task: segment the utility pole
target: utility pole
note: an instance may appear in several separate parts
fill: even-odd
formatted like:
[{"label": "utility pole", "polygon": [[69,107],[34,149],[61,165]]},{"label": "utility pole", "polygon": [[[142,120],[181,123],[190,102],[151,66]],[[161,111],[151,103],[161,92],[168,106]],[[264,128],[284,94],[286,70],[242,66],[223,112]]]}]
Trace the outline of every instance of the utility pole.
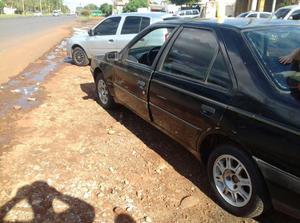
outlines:
[{"label": "utility pole", "polygon": [[273,0],[272,9],[272,13],[276,12],[275,11],[276,4],[276,0]]}]

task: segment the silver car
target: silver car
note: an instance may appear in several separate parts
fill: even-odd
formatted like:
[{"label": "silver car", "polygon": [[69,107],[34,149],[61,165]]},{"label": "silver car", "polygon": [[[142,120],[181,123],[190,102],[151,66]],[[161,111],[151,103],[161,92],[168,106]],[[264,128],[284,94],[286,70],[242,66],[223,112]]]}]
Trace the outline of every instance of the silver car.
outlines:
[{"label": "silver car", "polygon": [[273,18],[277,19],[292,20],[300,20],[300,5],[291,5],[289,6],[281,7],[274,13]]},{"label": "silver car", "polygon": [[67,48],[68,56],[72,58],[73,62],[77,65],[81,66],[85,66],[89,64],[90,60],[93,55],[103,55],[108,52],[113,51],[120,51],[129,41],[135,37],[135,35],[148,26],[153,23],[160,21],[178,18],[166,13],[162,13],[151,12],[147,13],[125,13],[117,15],[113,15],[106,18],[99,23],[87,32],[89,33],[84,32],[78,33],[68,40]]},{"label": "silver car", "polygon": [[236,16],[239,18],[270,18],[272,17],[272,13],[268,12],[264,12],[248,11],[250,12],[246,12],[239,14],[241,15]]}]

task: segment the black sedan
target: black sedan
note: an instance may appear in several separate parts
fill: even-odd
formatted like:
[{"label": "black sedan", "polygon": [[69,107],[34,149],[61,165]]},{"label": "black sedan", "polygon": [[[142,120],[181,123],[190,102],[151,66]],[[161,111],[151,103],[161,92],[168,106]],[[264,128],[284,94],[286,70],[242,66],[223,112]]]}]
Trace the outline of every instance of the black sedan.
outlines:
[{"label": "black sedan", "polygon": [[279,64],[279,58],[300,47],[300,24],[291,21],[231,19],[220,22],[213,20],[186,20],[168,21],[152,25],[137,36],[120,53],[114,52],[109,53],[103,58],[93,58],[91,69],[97,88],[98,102],[105,108],[109,109],[117,103],[125,105],[147,121],[180,143],[205,163],[211,187],[220,206],[238,216],[255,217],[272,207],[300,218],[300,81],[299,60],[287,65]]}]

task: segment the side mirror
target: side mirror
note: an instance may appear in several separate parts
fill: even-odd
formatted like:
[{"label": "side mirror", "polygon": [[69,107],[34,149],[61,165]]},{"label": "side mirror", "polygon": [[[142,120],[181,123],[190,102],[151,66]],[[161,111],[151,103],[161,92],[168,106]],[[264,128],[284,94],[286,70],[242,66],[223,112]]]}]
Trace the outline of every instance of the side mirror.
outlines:
[{"label": "side mirror", "polygon": [[116,51],[111,51],[113,52],[109,52],[105,54],[105,58],[106,60],[111,62],[118,61],[120,57],[120,54]]},{"label": "side mirror", "polygon": [[89,29],[88,32],[89,36],[93,36],[94,35],[94,31],[91,29]]}]

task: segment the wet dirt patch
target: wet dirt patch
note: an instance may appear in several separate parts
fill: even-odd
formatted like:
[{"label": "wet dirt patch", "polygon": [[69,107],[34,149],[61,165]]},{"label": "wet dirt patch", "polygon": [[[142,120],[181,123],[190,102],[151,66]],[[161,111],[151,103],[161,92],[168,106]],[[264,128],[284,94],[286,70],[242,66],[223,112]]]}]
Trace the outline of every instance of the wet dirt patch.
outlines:
[{"label": "wet dirt patch", "polygon": [[34,107],[38,105],[40,100],[37,99],[42,97],[38,94],[42,84],[48,76],[52,74],[65,62],[64,57],[66,49],[66,43],[67,39],[64,39],[63,41],[48,53],[35,62],[30,64],[22,73],[15,78],[9,81],[8,83],[0,85],[0,118],[2,118],[12,111],[22,109],[27,110]]}]

